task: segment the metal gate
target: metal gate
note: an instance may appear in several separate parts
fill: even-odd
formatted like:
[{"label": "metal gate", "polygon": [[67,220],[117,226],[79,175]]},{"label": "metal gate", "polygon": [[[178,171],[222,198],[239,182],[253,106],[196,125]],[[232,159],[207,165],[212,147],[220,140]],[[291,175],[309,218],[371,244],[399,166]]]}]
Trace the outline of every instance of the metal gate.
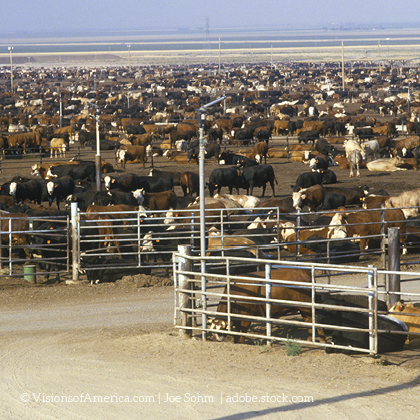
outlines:
[{"label": "metal gate", "polygon": [[[205,340],[209,334],[240,336],[255,340],[262,340],[268,342],[289,340],[284,331],[291,327],[310,330],[308,341],[301,337],[301,332],[293,341],[302,344],[342,350],[353,350],[374,354],[378,353],[384,335],[391,334],[404,341],[407,333],[397,326],[391,332],[389,327],[383,328],[391,322],[399,325],[398,321],[389,320],[384,299],[392,293],[379,285],[378,276],[396,274],[371,267],[367,268],[296,262],[253,260],[231,257],[196,257],[189,255],[189,249],[180,248],[180,252],[174,254],[175,312],[175,324],[183,334],[200,335]],[[366,346],[349,346],[334,342],[326,343],[320,342],[316,332],[321,329],[330,331],[333,335],[340,336],[336,332],[355,332],[363,334],[366,338]],[[273,280],[270,273],[277,268],[288,268],[309,270],[312,279],[308,284],[291,280]],[[295,317],[272,317],[274,307],[285,306],[291,309],[304,308],[312,314],[310,321],[303,321]],[[279,287],[305,291],[310,298],[306,302],[273,298],[273,290]],[[336,319],[350,313],[356,313],[364,319],[363,327],[354,328],[326,320]],[[263,286],[264,293],[259,296],[238,294],[234,286],[249,284]],[[259,315],[235,312],[230,308],[239,301],[242,306],[256,305],[263,309]],[[350,295],[363,304],[362,306],[330,304],[328,297],[340,298]],[[232,321],[253,323],[254,327],[245,332],[232,329]],[[209,323],[210,319],[226,320],[227,330],[214,330]],[[261,278],[249,276],[250,270],[254,271],[256,266],[260,270]],[[409,296],[420,301],[420,293],[409,292]],[[407,298],[408,294],[399,292],[398,298]],[[419,276],[420,273],[407,273],[408,276]],[[202,271],[203,261],[206,268]]]}]

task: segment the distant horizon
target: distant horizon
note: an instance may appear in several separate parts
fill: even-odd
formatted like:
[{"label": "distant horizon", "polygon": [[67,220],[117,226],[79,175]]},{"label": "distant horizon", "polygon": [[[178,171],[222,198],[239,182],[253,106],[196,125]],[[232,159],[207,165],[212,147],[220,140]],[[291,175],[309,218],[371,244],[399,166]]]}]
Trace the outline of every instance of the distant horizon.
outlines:
[{"label": "distant horizon", "polygon": [[[145,36],[159,33],[163,34],[184,33],[191,33],[206,34],[207,28],[203,26],[158,27],[124,28],[118,26],[111,28],[65,29],[34,30],[20,31],[2,31],[0,28],[0,43],[4,42],[8,39],[64,37],[77,37],[89,35],[114,37],[113,36],[143,35]],[[321,23],[309,25],[290,24],[279,27],[275,25],[258,25],[250,26],[236,25],[208,27],[208,33],[214,35],[218,31],[230,31],[234,32],[239,31],[251,32],[258,31],[276,31],[280,32],[295,31],[332,31],[337,32],[344,31],[366,31],[385,30],[389,29],[396,30],[404,30],[420,28],[420,22],[400,22],[396,23],[388,22],[377,22],[367,23],[350,22],[346,23]]]}]

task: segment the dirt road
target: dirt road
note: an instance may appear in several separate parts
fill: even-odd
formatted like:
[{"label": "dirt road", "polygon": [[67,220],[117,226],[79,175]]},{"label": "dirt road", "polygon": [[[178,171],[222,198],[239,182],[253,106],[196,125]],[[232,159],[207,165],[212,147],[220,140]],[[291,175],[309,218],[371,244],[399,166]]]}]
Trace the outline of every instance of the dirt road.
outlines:
[{"label": "dirt road", "polygon": [[305,349],[299,357],[286,356],[284,346],[237,345],[207,341],[181,339],[173,326],[173,287],[140,288],[133,282],[122,281],[115,284],[69,286],[58,292],[53,291],[61,288],[33,287],[3,290],[0,299],[0,372],[0,414],[2,419],[134,419],[138,418],[205,419],[299,418],[324,419],[326,415],[342,419],[381,419],[403,414],[404,418],[417,418],[420,370],[414,361],[419,359],[419,350],[407,348],[404,355],[390,355],[374,361],[370,357],[327,353],[321,350]]}]

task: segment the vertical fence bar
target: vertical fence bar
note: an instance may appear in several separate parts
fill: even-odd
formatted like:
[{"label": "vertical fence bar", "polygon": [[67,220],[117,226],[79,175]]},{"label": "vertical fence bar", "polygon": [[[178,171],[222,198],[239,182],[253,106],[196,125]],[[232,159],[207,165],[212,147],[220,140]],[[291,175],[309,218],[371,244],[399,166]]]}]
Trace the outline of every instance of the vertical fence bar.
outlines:
[{"label": "vertical fence bar", "polygon": [[271,264],[266,264],[265,266],[265,270],[266,292],[266,300],[267,298],[266,307],[266,317],[267,319],[266,324],[266,328],[267,344],[268,344],[272,335],[272,322],[270,321],[271,317],[271,287],[272,285],[270,279],[271,281]]},{"label": "vertical fence bar", "polygon": [[315,326],[316,320],[315,305],[316,301],[315,280],[315,267],[314,264],[311,268],[311,294],[312,314],[312,324],[311,328],[312,336],[312,342],[315,343],[316,341],[316,330]]},{"label": "vertical fence bar", "polygon": [[368,283],[369,293],[368,297],[369,319],[369,349],[371,354],[377,354],[378,333],[377,330],[377,296],[376,289],[377,291],[376,282],[376,273],[373,266],[370,265],[368,266],[373,270],[368,272]]},{"label": "vertical fence bar", "polygon": [[[391,272],[400,271],[400,228],[388,228],[388,257],[389,261],[388,265]],[[400,274],[389,274],[389,305],[392,306],[399,301],[401,296],[399,293],[401,291],[400,284]]]},{"label": "vertical fence bar", "polygon": [[72,280],[67,280],[65,284],[71,284],[78,283],[79,279],[80,263],[80,226],[78,222],[78,202],[74,203],[71,203],[71,229],[72,251]]}]

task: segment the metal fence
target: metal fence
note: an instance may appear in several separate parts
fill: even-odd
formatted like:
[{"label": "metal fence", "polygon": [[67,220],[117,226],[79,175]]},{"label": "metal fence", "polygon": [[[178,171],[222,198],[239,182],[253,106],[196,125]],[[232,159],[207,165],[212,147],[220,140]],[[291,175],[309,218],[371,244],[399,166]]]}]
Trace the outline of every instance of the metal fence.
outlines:
[{"label": "metal fence", "polygon": [[[382,275],[387,277],[396,273],[380,270],[373,267],[337,266],[313,263],[255,260],[230,257],[197,257],[190,255],[189,248],[182,248],[174,256],[175,312],[175,324],[184,334],[199,335],[205,340],[210,334],[225,335],[269,342],[287,342],[293,335],[293,342],[332,349],[349,350],[375,354],[387,348],[387,340],[404,342],[407,333],[401,329],[391,330],[384,300],[390,295],[397,295],[398,299],[420,299],[420,294],[409,291],[392,292],[386,287],[381,289],[378,279]],[[310,274],[311,282],[297,282],[292,279],[274,280],[271,273],[278,268],[299,269],[307,270]],[[310,319],[301,320],[294,317],[277,317],[278,308],[285,307],[294,313],[297,308],[302,312],[310,312]],[[363,339],[350,346],[341,344],[339,337],[344,333],[354,333],[361,334]],[[280,287],[301,291],[308,298],[302,301],[288,300],[289,295],[278,291]],[[356,328],[337,321],[343,319],[344,314],[358,314],[360,325]],[[327,331],[336,341],[320,342],[315,332],[320,329]],[[226,330],[212,329],[209,324],[212,319],[225,320]],[[260,292],[239,293],[238,286],[251,285],[259,287]],[[355,306],[348,303],[336,303],[338,298],[348,297],[364,304]],[[241,330],[238,324],[242,322],[254,325],[247,331]],[[306,342],[298,328],[309,330],[309,336]],[[260,271],[261,278],[249,274],[257,269]],[[407,276],[418,276],[420,273],[407,273]],[[238,306],[243,309],[238,312]],[[332,304],[328,299],[333,298]]]},{"label": "metal fence", "polygon": [[[104,269],[117,272],[123,267],[141,272],[163,270],[168,273],[172,268],[172,254],[177,251],[178,245],[190,245],[193,256],[200,253],[200,234],[199,209],[185,209],[177,211],[131,212],[106,212],[93,214],[78,212],[77,205],[73,204],[71,218],[31,218],[23,215],[15,216],[3,213],[0,236],[2,253],[1,262],[3,270],[0,275],[7,276],[22,275],[22,263],[36,263],[39,274],[48,271],[68,274],[76,282],[82,273],[97,272],[97,280],[101,281],[99,272]],[[355,238],[349,237],[338,241],[353,245],[351,250],[337,250],[334,246],[338,240],[320,238],[301,241],[300,234],[313,226],[302,223],[303,218],[315,219],[320,213],[280,214],[278,208],[240,209],[239,208],[209,210],[206,215],[206,248],[209,255],[221,256],[232,255],[232,249],[242,251],[252,258],[320,263],[366,265],[373,264],[380,269],[389,269],[387,226],[390,221],[382,217],[380,234],[367,236],[369,240],[377,239],[377,245],[362,251],[354,244]],[[409,269],[418,264],[418,245],[412,241],[408,245],[409,251],[412,246],[415,252],[402,256],[397,268]],[[281,229],[277,228],[280,221],[293,221],[297,241],[282,242]],[[41,223],[48,221],[54,224],[54,230],[38,231]],[[314,244],[320,250],[305,254],[300,251]],[[36,239],[50,239],[50,243],[37,244]],[[385,284],[386,279],[382,275],[380,285]],[[320,229],[330,226],[325,224],[316,226]],[[248,229],[254,224],[258,229]],[[296,252],[289,248],[296,245]],[[401,239],[406,237],[401,232]]]}]

